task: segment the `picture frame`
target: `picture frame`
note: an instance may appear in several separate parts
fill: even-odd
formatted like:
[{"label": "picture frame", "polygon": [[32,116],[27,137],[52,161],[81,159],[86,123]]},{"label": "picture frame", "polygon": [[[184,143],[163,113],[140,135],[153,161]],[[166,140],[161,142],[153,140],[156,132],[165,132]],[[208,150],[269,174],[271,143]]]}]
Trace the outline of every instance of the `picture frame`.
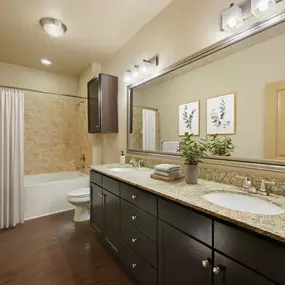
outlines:
[{"label": "picture frame", "polygon": [[193,136],[200,136],[200,100],[196,100],[198,101],[194,101],[187,103],[179,105],[179,126],[178,128],[180,137],[185,135],[186,132],[190,133],[188,134],[193,134]]},{"label": "picture frame", "polygon": [[236,94],[237,93],[234,92],[207,98],[207,114],[206,118],[207,122],[207,135],[216,135],[214,134],[223,135],[232,135],[236,134]]}]

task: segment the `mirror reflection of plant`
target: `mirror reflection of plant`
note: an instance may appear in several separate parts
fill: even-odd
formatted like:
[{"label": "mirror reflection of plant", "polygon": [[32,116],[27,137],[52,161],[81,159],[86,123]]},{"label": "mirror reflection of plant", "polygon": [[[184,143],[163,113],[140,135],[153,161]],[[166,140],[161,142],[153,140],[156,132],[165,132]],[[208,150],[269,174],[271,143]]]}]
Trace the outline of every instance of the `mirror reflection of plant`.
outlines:
[{"label": "mirror reflection of plant", "polygon": [[179,142],[178,154],[179,152],[180,156],[184,159],[185,164],[190,165],[196,165],[200,162],[203,157],[207,155],[207,141],[203,140],[204,139],[198,140],[193,140],[192,138],[193,134],[189,134],[187,131],[184,138]]},{"label": "mirror reflection of plant", "polygon": [[208,140],[207,147],[209,151],[212,155],[225,156],[231,156],[231,153],[235,150],[236,146],[232,143],[232,138],[228,137],[218,138],[218,134],[216,134],[212,136],[210,140]]}]

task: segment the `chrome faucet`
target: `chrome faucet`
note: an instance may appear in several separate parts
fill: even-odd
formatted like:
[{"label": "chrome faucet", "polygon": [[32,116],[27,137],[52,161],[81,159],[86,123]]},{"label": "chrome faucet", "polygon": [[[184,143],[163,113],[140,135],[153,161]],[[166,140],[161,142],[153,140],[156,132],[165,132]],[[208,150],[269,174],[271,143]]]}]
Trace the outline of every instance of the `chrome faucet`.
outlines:
[{"label": "chrome faucet", "polygon": [[255,187],[253,185],[252,187],[252,182],[250,180],[249,181],[247,177],[241,176],[236,176],[237,178],[242,179],[244,180],[243,185],[241,188],[242,191],[246,191],[252,193],[257,193],[257,191]]},{"label": "chrome faucet", "polygon": [[262,180],[260,190],[258,192],[262,195],[269,196],[270,192],[266,187],[266,185],[271,185],[275,186],[276,184],[275,182],[265,181],[267,180]]}]

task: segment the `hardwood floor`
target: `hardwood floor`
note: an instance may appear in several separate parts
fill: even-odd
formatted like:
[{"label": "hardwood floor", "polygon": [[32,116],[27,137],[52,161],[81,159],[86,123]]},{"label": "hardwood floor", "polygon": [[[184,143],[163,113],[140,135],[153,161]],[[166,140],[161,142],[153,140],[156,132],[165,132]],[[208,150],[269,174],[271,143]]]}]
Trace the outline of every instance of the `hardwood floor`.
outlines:
[{"label": "hardwood floor", "polygon": [[98,242],[93,230],[88,222],[78,223],[73,223],[73,212],[67,212],[30,221],[13,229],[0,231],[0,284],[15,285],[101,285],[135,285],[126,272],[113,257],[111,253]]}]

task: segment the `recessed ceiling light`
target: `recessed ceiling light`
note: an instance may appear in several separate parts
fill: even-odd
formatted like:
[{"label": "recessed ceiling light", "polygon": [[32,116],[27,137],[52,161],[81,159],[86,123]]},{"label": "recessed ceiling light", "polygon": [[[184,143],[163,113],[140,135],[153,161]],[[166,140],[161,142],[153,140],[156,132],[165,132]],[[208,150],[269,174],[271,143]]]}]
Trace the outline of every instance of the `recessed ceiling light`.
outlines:
[{"label": "recessed ceiling light", "polygon": [[46,32],[48,34],[53,37],[61,37],[67,30],[67,28],[65,24],[59,20],[58,19],[45,17],[45,18],[40,19],[40,23]]},{"label": "recessed ceiling light", "polygon": [[51,65],[52,63],[50,60],[46,59],[42,59],[40,60],[42,64],[47,65]]}]

